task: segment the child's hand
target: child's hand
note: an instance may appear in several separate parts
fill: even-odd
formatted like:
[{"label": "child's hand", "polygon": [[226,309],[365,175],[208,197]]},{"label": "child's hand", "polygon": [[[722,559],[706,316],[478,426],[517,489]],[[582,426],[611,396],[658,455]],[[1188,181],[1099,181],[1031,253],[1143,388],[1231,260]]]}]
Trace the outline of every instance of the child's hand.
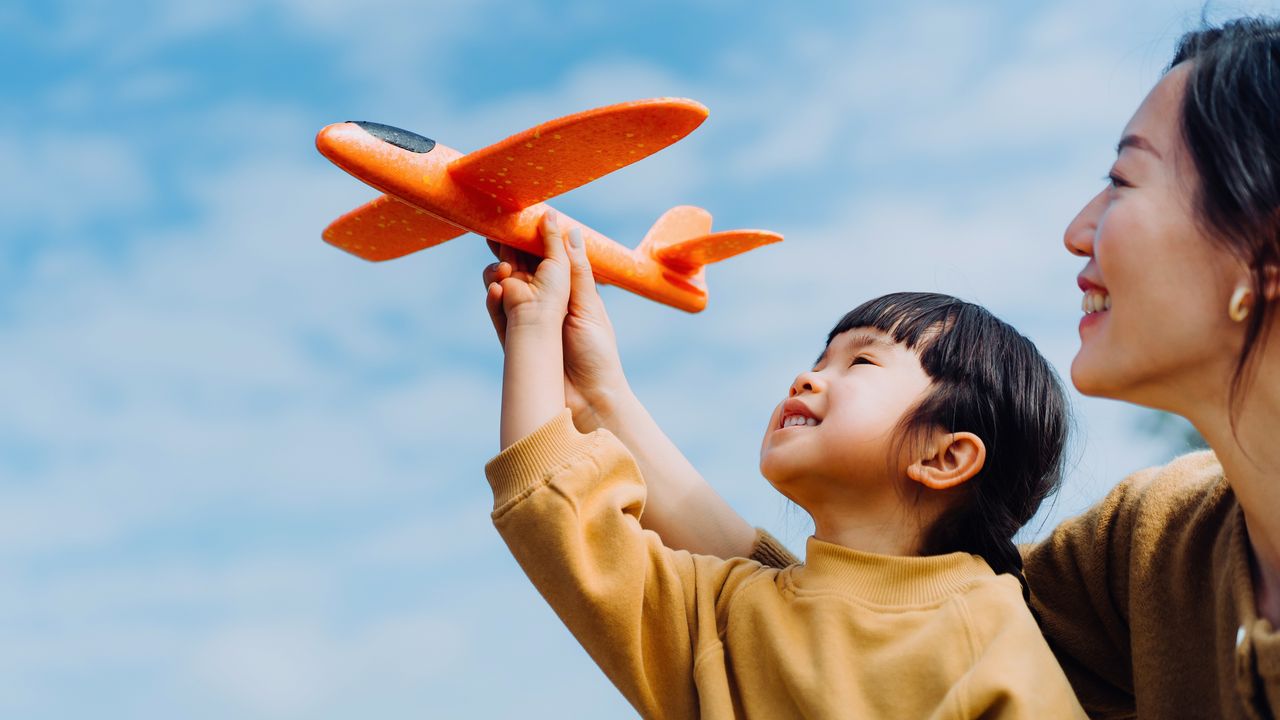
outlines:
[{"label": "child's hand", "polygon": [[[572,240],[578,228],[570,232],[569,257],[571,268],[571,287],[563,330],[565,390],[565,400],[580,431],[587,432],[606,425],[605,418],[629,392],[618,354],[615,336],[602,300],[598,294],[583,244]],[[502,300],[502,282],[507,278],[525,273],[539,261],[536,257],[491,241],[490,246],[500,261],[486,267],[483,273],[484,284],[490,288],[487,306],[500,342],[505,344],[507,321]]]},{"label": "child's hand", "polygon": [[555,211],[548,211],[541,220],[540,231],[544,245],[544,257],[526,262],[490,279],[486,270],[486,284],[488,291],[486,303],[504,346],[507,335],[522,328],[559,328],[564,321],[570,294],[570,264],[565,245],[565,235],[558,225]]}]

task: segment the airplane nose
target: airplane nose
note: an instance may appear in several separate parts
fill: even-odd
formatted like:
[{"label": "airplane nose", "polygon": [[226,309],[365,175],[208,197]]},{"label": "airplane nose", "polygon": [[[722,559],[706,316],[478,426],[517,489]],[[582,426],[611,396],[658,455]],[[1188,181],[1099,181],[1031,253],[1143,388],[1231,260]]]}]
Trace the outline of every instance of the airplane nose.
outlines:
[{"label": "airplane nose", "polygon": [[434,140],[403,129],[383,124],[365,121],[350,121],[375,137],[395,146],[414,153],[428,153],[437,145]]}]

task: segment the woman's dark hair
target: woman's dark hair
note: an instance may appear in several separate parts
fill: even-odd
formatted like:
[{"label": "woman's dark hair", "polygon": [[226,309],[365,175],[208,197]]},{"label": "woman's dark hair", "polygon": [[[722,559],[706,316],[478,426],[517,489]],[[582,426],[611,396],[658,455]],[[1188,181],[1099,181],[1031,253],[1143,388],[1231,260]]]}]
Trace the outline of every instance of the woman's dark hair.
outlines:
[{"label": "woman's dark hair", "polygon": [[904,417],[901,428],[906,439],[938,427],[947,432],[971,432],[980,437],[987,449],[985,464],[977,474],[954,490],[957,500],[924,532],[922,555],[962,551],[982,556],[997,573],[1014,573],[1024,584],[1021,555],[1013,541],[1014,534],[1033,517],[1044,499],[1057,490],[1063,474],[1064,449],[1069,425],[1067,401],[1056,373],[1028,339],[982,307],[945,295],[930,293],[893,293],[867,302],[847,313],[829,333],[827,344],[843,332],[859,328],[875,328],[916,353],[932,384],[925,398]]},{"label": "woman's dark hair", "polygon": [[1216,27],[1207,25],[1181,37],[1169,69],[1191,60],[1181,112],[1181,131],[1198,176],[1194,199],[1197,217],[1206,233],[1250,267],[1255,302],[1248,318],[1245,339],[1232,381],[1231,398],[1233,406],[1247,384],[1247,371],[1267,326],[1266,320],[1271,310],[1265,294],[1269,274],[1274,275],[1280,267],[1280,22],[1266,18],[1241,18]]}]

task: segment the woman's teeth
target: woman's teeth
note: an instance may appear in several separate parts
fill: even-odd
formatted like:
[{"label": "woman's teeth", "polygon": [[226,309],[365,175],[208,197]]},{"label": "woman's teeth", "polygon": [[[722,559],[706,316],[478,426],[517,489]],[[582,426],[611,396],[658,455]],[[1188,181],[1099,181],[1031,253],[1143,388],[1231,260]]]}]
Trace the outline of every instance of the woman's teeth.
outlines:
[{"label": "woman's teeth", "polygon": [[1096,290],[1090,290],[1085,292],[1082,301],[1082,310],[1086,315],[1111,309],[1111,300],[1109,295],[1106,291]]},{"label": "woman's teeth", "polygon": [[800,415],[791,415],[784,419],[781,427],[789,427],[802,425],[813,426],[819,423],[816,419],[807,417]]}]

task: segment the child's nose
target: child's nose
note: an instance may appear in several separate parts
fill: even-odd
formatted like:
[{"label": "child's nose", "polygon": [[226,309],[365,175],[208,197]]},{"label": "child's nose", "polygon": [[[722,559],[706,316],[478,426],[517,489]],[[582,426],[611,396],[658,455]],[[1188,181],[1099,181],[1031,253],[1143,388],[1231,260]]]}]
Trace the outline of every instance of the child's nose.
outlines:
[{"label": "child's nose", "polygon": [[816,377],[810,371],[797,376],[790,389],[789,397],[793,397],[803,392],[818,392],[820,386]]}]

